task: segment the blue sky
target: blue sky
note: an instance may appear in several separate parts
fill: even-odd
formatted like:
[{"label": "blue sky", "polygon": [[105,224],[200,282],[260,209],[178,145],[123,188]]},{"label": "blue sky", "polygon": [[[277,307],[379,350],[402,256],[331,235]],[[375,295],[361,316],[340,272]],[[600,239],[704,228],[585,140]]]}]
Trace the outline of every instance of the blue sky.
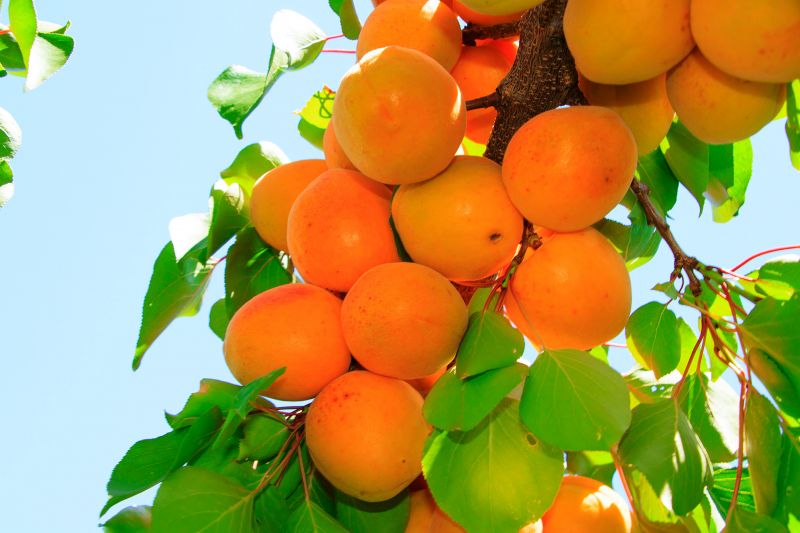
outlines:
[{"label": "blue sky", "polygon": [[[232,62],[265,71],[269,52],[268,26],[272,12],[285,7],[304,12],[329,34],[339,33],[337,22],[323,0],[301,2],[244,0],[222,2],[66,2],[37,1],[40,17],[57,22],[71,19],[77,48],[68,66],[35,92],[22,95],[20,79],[0,79],[1,105],[11,111],[23,128],[23,148],[12,163],[17,181],[16,196],[0,213],[0,372],[4,378],[0,393],[7,421],[0,444],[0,501],[4,501],[4,531],[90,531],[106,498],[104,487],[113,466],[134,441],[163,434],[167,428],[161,412],[177,410],[203,377],[233,380],[224,364],[220,341],[207,329],[207,305],[196,318],[177,320],[153,346],[137,373],[130,371],[142,300],[156,255],[167,240],[167,222],[174,216],[206,210],[208,189],[244,144],[261,140],[276,142],[293,160],[321,155],[297,135],[295,111],[324,83],[334,87],[354,57],[327,53],[308,69],[284,76],[244,127],[245,141],[238,141],[206,100],[206,87],[218,73]],[[681,193],[672,226],[684,248],[708,263],[731,266],[754,251],[798,241],[800,174],[790,168],[782,121],[771,125],[754,139],[755,171],[742,215],[725,226],[712,223],[708,212],[698,219],[695,200]],[[635,306],[658,297],[649,287],[667,278],[672,259],[664,248],[653,262],[633,273]],[[223,294],[219,273],[209,289],[209,303]],[[356,3],[363,17],[370,3],[362,1]],[[614,354],[613,361],[627,366],[624,355]],[[149,501],[151,492],[133,502]],[[337,40],[336,48],[353,45]]]}]

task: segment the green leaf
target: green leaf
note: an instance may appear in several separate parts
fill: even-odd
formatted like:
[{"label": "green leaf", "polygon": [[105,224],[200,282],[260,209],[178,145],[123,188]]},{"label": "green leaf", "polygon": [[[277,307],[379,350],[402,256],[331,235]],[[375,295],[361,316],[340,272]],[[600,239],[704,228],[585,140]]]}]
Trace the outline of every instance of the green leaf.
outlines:
[{"label": "green leaf", "polygon": [[[11,114],[5,109],[0,106],[0,159],[9,159],[14,157],[21,146],[22,140],[22,132],[20,126]],[[4,185],[1,177],[0,179],[0,185]]]},{"label": "green leaf", "polygon": [[389,500],[371,503],[362,501],[337,491],[336,496],[336,517],[346,529],[352,533],[404,533],[409,518],[410,508],[409,490],[405,490]]},{"label": "green leaf", "polygon": [[289,162],[288,156],[274,144],[267,142],[261,142],[248,145],[239,152],[232,163],[219,174],[229,185],[239,184],[249,197],[251,193],[253,186],[258,179],[267,172],[280,165]]},{"label": "green leaf", "polygon": [[150,506],[139,506],[135,507],[126,507],[102,525],[104,533],[145,533],[151,531],[152,509]]},{"label": "green leaf", "polygon": [[325,131],[331,119],[333,102],[335,96],[335,92],[325,85],[322,89],[314,93],[303,108],[297,113],[300,118],[298,125],[298,130],[302,137],[316,147],[322,150]]},{"label": "green leaf", "polygon": [[547,443],[561,449],[572,451],[589,450],[608,450],[619,441],[631,422],[631,414],[627,387],[621,376],[608,365],[584,352],[576,350],[548,350],[539,354],[531,367],[523,392],[520,404],[520,418],[533,434]]},{"label": "green leaf", "polygon": [[258,294],[272,288],[292,282],[292,276],[281,263],[279,252],[262,241],[253,227],[248,227],[239,232],[235,241],[228,251],[225,270],[226,309],[229,317],[233,317],[236,311],[249,300]]},{"label": "green leaf", "polygon": [[637,367],[623,377],[630,392],[637,401],[641,403],[653,403],[660,399],[670,398],[675,384],[680,380],[680,374],[676,372],[671,373],[667,375],[657,379],[652,371],[648,371]]},{"label": "green leaf", "polygon": [[249,219],[245,192],[241,186],[236,183],[229,185],[223,180],[218,180],[213,186],[209,201],[211,213],[207,236],[208,240],[208,254],[210,255],[216,252],[238,232],[249,223]]},{"label": "green leaf", "polygon": [[797,416],[800,411],[800,388],[797,384],[797,374],[793,375],[777,361],[766,352],[758,348],[754,348],[749,351],[749,360],[751,369],[766,387],[781,409],[792,416]]},{"label": "green leaf", "polygon": [[299,70],[311,64],[319,55],[323,48],[326,41],[326,35],[322,30],[306,17],[292,10],[284,9],[276,12],[271,22],[270,31],[275,49],[274,61],[270,63],[270,71],[279,68],[283,70]]},{"label": "green leaf", "polygon": [[705,487],[712,481],[710,460],[687,418],[672,400],[667,399],[648,404],[639,404],[633,411],[631,426],[620,442],[619,455],[625,468],[634,468],[642,472],[660,499],[677,515],[685,515],[694,509],[702,500]]},{"label": "green leaf", "polygon": [[218,447],[225,443],[225,441],[231,437],[245,419],[252,408],[252,404],[257,400],[262,391],[266,389],[274,383],[285,371],[285,367],[281,367],[261,377],[254,380],[239,390],[233,405],[226,415],[225,421],[220,431],[214,444],[214,447]]},{"label": "green leaf", "polygon": [[661,149],[670,167],[679,181],[695,198],[702,214],[705,200],[704,194],[708,186],[709,178],[709,149],[708,145],[694,137],[682,123],[675,121],[661,145]]},{"label": "green leaf", "polygon": [[567,452],[567,470],[570,474],[579,475],[595,479],[611,487],[616,470],[613,457],[609,452],[599,451],[582,451],[580,452]]},{"label": "green leaf", "polygon": [[789,533],[789,531],[781,524],[770,517],[743,509],[737,506],[728,517],[724,531],[726,533]]},{"label": "green leaf", "polygon": [[522,356],[525,346],[523,336],[502,314],[490,311],[470,314],[468,326],[457,352],[456,375],[462,379],[482,373],[487,371],[512,365]]},{"label": "green leaf", "polygon": [[226,477],[236,481],[249,490],[255,490],[259,485],[266,471],[270,466],[269,462],[256,465],[252,462],[238,461],[238,435],[228,439],[225,446],[215,448],[211,447],[207,448],[199,455],[188,463],[188,466],[198,467]]},{"label": "green leaf", "polygon": [[262,461],[275,457],[288,438],[290,433],[285,422],[267,414],[256,414],[247,418],[243,430],[244,436],[239,443],[238,460],[249,459]]},{"label": "green leaf", "polygon": [[225,298],[221,298],[212,305],[209,311],[209,327],[212,331],[220,340],[224,340],[225,335],[230,318],[227,311]]},{"label": "green leaf", "polygon": [[771,403],[754,389],[749,392],[745,414],[745,438],[749,471],[752,482],[757,513],[772,515],[776,508],[778,497],[778,478],[782,453],[782,439],[777,414]]},{"label": "green leaf", "polygon": [[687,376],[679,395],[679,402],[713,463],[724,463],[735,459],[738,448],[739,413],[738,408],[739,396],[724,380],[712,381],[704,374],[693,374]]},{"label": "green leaf", "polygon": [[477,156],[479,157],[484,155],[486,149],[486,145],[474,141],[466,137],[462,141],[462,146],[464,150],[464,155]]},{"label": "green leaf", "polygon": [[30,54],[26,79],[24,87],[24,91],[31,91],[38,87],[56,72],[62,68],[74,50],[74,40],[71,36],[55,33],[39,33],[35,39]]},{"label": "green leaf", "polygon": [[153,530],[159,532],[182,533],[212,532],[225,533],[248,533],[254,531],[253,508],[254,494],[236,482],[224,476],[196,467],[186,467],[170,475],[163,483],[156,496],[153,507]]},{"label": "green leaf", "polygon": [[242,126],[245,120],[260,103],[269,87],[275,82],[279,74],[270,79],[266,74],[254,71],[240,65],[231,65],[224,70],[211,84],[208,90],[208,99],[223,119],[231,123],[237,138],[243,139]]},{"label": "green leaf", "polygon": [[[713,484],[710,488],[710,495],[715,505],[724,519],[727,515],[734,490],[736,475],[736,467],[732,468],[719,468],[714,470],[714,479]],[[747,467],[743,468],[739,492],[737,499],[737,506],[750,511],[755,512],[755,504],[749,471]]]},{"label": "green leaf", "polygon": [[795,442],[789,435],[789,430],[782,435],[782,456],[777,485],[778,489],[778,503],[776,511],[773,516],[785,524],[792,525],[800,525],[800,451],[797,446],[796,436],[798,431],[795,425]]},{"label": "green leaf", "polygon": [[194,251],[199,260],[203,261],[208,257],[207,248],[207,237],[209,232],[210,220],[209,214],[205,213],[193,213],[172,218],[167,226],[177,261],[181,261],[190,251]]},{"label": "green leaf", "polygon": [[349,533],[345,528],[316,503],[310,500],[305,500],[304,503],[297,507],[288,518],[288,523],[284,525],[286,533]]},{"label": "green leaf", "polygon": [[523,426],[518,415],[518,402],[506,398],[478,427],[466,432],[446,432],[435,430],[427,441],[423,462],[423,473],[435,500],[445,513],[469,531],[515,531],[542,516],[552,503],[559,488],[564,469],[562,453],[534,437]]},{"label": "green leaf", "polygon": [[752,173],[753,150],[750,140],[746,140],[728,145],[709,146],[709,156],[710,160],[709,173],[710,174],[706,194],[713,204],[713,218],[715,222],[723,223],[727,222],[737,215],[745,200],[746,192]]},{"label": "green leaf", "polygon": [[800,170],[800,80],[795,80],[787,85],[787,98],[786,102],[787,118],[785,128],[790,150],[790,158],[793,165],[797,170]]},{"label": "green leaf", "polygon": [[10,0],[8,11],[11,32],[13,33],[19,46],[25,65],[29,65],[29,59],[31,52],[37,33],[37,18],[33,0]]},{"label": "green leaf", "polygon": [[101,512],[101,516],[112,506],[161,482],[171,473],[183,465],[209,444],[223,420],[218,409],[212,409],[195,421],[190,427],[176,430],[156,438],[139,441],[132,446],[113,470],[107,485],[107,491],[110,498]]},{"label": "green leaf", "polygon": [[594,228],[602,233],[622,256],[629,271],[646,264],[656,253],[661,242],[661,238],[656,229],[649,225],[640,204],[635,204],[629,215],[630,225],[626,225],[610,219],[604,219],[594,224]]},{"label": "green leaf", "polygon": [[[759,280],[752,284],[757,295],[764,296],[779,300],[789,300],[800,292],[800,260],[795,256],[784,256],[763,264],[757,271],[751,273],[747,276]],[[743,285],[750,284],[743,281]]]},{"label": "green leaf", "polygon": [[171,427],[176,428],[183,427],[194,422],[199,417],[205,414],[216,406],[223,416],[232,408],[241,387],[230,383],[213,379],[206,378],[201,380],[198,391],[190,395],[182,409],[175,415],[165,414],[167,421]]},{"label": "green leaf", "polygon": [[438,428],[446,430],[458,430],[467,431],[479,425],[513,389],[521,383],[527,370],[524,364],[516,364],[512,366],[486,372],[466,380],[461,380],[451,371],[442,375],[428,394],[423,407],[423,413],[427,421]]},{"label": "green leaf", "polygon": [[329,0],[329,4],[331,8],[340,18],[340,23],[344,36],[352,40],[357,40],[361,30],[361,25],[352,0]]},{"label": "green leaf", "polygon": [[0,160],[0,209],[13,197],[14,192],[13,173],[11,168],[7,161],[3,160]]},{"label": "green leaf", "polygon": [[269,485],[256,496],[254,506],[254,515],[257,526],[256,528],[259,533],[284,533],[291,511],[291,504],[295,502],[288,501],[278,493],[277,488],[273,485]]},{"label": "green leaf", "polygon": [[669,373],[676,368],[681,356],[681,346],[679,324],[676,315],[666,305],[655,302],[650,302],[638,308],[630,317],[626,329],[626,339],[628,347],[635,358],[647,368],[653,370],[657,378]]},{"label": "green leaf", "polygon": [[155,340],[176,317],[183,316],[192,316],[198,312],[203,295],[209,282],[211,273],[218,262],[213,259],[203,263],[198,257],[202,252],[193,252],[184,256],[179,262],[176,258],[175,250],[171,241],[162,250],[155,262],[152,276],[144,300],[141,325],[132,367],[137,370],[143,356]]},{"label": "green leaf", "polygon": [[652,153],[639,157],[636,175],[650,190],[650,196],[660,211],[662,215],[666,215],[674,206],[677,200],[678,181],[662,152],[655,149]]}]

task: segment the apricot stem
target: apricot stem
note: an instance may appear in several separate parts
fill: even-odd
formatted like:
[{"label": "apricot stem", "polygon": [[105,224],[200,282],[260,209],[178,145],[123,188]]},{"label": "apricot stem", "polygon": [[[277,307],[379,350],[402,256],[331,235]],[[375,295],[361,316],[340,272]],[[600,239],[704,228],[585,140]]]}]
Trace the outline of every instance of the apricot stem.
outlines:
[{"label": "apricot stem", "polygon": [[471,46],[476,46],[476,41],[482,39],[500,39],[515,36],[520,33],[520,20],[515,22],[496,24],[497,25],[484,26],[470,23],[462,30],[462,39],[464,45]]}]

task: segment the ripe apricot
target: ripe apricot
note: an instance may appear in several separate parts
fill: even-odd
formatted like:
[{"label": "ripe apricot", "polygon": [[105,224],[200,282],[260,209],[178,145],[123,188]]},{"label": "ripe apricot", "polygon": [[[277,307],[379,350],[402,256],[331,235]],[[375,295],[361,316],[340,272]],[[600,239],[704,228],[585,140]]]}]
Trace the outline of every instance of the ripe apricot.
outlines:
[{"label": "ripe apricot", "polygon": [[466,307],[458,292],[446,278],[428,267],[413,263],[387,263],[369,270],[355,283],[345,299],[342,310],[342,324],[346,341],[354,356],[363,367],[372,372],[401,379],[415,379],[433,374],[452,360],[467,326],[468,316]]},{"label": "ripe apricot", "polygon": [[746,80],[777,83],[786,83],[800,76],[800,4],[795,0],[692,0],[691,11],[691,29],[700,51],[715,66],[726,73]]},{"label": "ripe apricot", "polygon": [[579,71],[592,81],[608,84],[630,84],[653,78],[675,65],[691,51],[694,45],[690,31],[689,16],[690,0],[663,0],[653,1],[631,0],[570,0],[566,8],[563,21],[565,37]]},{"label": "ripe apricot", "polygon": [[449,7],[438,0],[387,0],[374,9],[366,19],[358,39],[356,50],[358,59],[362,58],[367,52],[391,45],[400,46],[417,50],[431,57],[449,71],[455,64],[459,56],[461,45],[461,29],[456,15]]},{"label": "ripe apricot", "polygon": [[260,293],[242,306],[231,319],[226,332],[223,347],[226,363],[236,379],[244,385],[280,367],[286,367],[285,373],[263,393],[267,396],[281,400],[304,400],[315,396],[325,385],[346,372],[350,364],[350,355],[343,336],[340,317],[342,302],[326,290],[308,284],[286,284]]},{"label": "ripe apricot", "polygon": [[591,227],[578,232],[553,234],[544,241],[543,245],[522,262],[514,274],[505,301],[507,315],[535,346],[550,349],[588,349],[611,340],[624,329],[629,315],[631,304],[631,289],[630,278],[623,259],[603,236]]},{"label": "ripe apricot", "polygon": [[404,533],[430,533],[432,519],[437,508],[436,504],[431,495],[429,490],[424,489],[411,492],[410,497],[410,515]]},{"label": "ripe apricot", "polygon": [[406,249],[415,262],[431,267],[451,280],[458,281],[481,279],[497,272],[511,260],[522,235],[524,220],[512,203],[503,185],[501,167],[491,160],[474,156],[457,156],[444,172],[425,182],[399,186],[392,203],[392,213],[395,225]]},{"label": "ripe apricot", "polygon": [[277,167],[264,174],[254,185],[250,201],[250,219],[256,231],[263,240],[273,247],[285,252],[288,252],[287,235],[287,223],[289,212],[297,197],[308,185],[312,181],[327,169],[325,161],[314,159],[291,162]]},{"label": "ripe apricot", "polygon": [[288,223],[288,239],[289,251],[295,266],[305,281],[329,289],[342,292],[347,291],[364,272],[377,265],[400,260],[389,223],[390,201],[391,192],[384,186],[369,179],[358,172],[344,169],[326,170],[300,194],[290,212]]},{"label": "ripe apricot", "polygon": [[503,179],[510,198],[519,211],[531,222],[556,231],[573,231],[587,227],[601,219],[619,203],[627,191],[637,165],[637,149],[634,137],[619,115],[607,108],[591,106],[553,109],[534,117],[519,129],[509,143],[502,166]]},{"label": "ripe apricot", "polygon": [[542,3],[545,0],[459,0],[462,4],[472,10],[486,15],[501,16],[517,13],[524,12]]},{"label": "ripe apricot", "polygon": [[723,72],[710,63],[699,51],[697,49],[667,75],[667,94],[679,118],[695,136],[709,144],[726,144],[750,137],[773,119],[781,106],[784,94],[783,85],[748,81],[737,78]]},{"label": "ripe apricot", "polygon": [[588,531],[600,533],[630,533],[632,527],[631,514],[625,499],[610,487],[591,478],[570,475],[563,478],[561,486],[554,502],[542,518],[544,533],[582,533]]},{"label": "ripe apricot", "polygon": [[422,414],[423,399],[412,387],[403,381],[377,375],[364,371],[353,371],[339,377],[321,391],[310,407],[306,419],[306,440],[313,462],[321,473],[339,490],[351,496],[370,502],[387,500],[400,492],[420,474],[423,447],[430,429]]},{"label": "ripe apricot", "polygon": [[323,150],[325,158],[325,162],[328,169],[334,169],[338,168],[343,169],[356,170],[354,165],[349,160],[339,144],[332,123],[328,123],[323,138]]},{"label": "ripe apricot", "polygon": [[656,77],[642,82],[624,85],[610,85],[594,83],[581,75],[579,85],[583,93],[591,104],[606,107],[616,112],[630,129],[636,140],[638,154],[643,155],[649,153],[656,149],[664,138],[672,125],[675,113],[667,97],[666,84],[666,74],[663,73]]},{"label": "ripe apricot", "polygon": [[463,20],[468,23],[485,26],[489,26],[498,24],[515,22],[519,20],[525,12],[524,10],[506,15],[490,15],[478,12],[468,7],[458,0],[453,0],[452,10]]},{"label": "ripe apricot", "polygon": [[[464,46],[451,74],[458,84],[465,100],[469,100],[490,94],[495,90],[513,65],[497,47],[485,45],[483,46]],[[497,111],[492,107],[467,111],[466,136],[470,139],[481,144],[486,144],[497,116]]]},{"label": "ripe apricot", "polygon": [[350,160],[362,172],[373,179],[388,184],[411,183],[428,179],[442,171],[449,163],[464,137],[466,118],[465,103],[456,82],[446,70],[429,57],[417,51],[397,46],[390,46],[367,53],[343,78],[334,102],[333,122],[337,139]]},{"label": "ripe apricot", "polygon": [[420,378],[405,380],[425,398],[438,380],[447,370],[447,364],[437,371],[429,375]]},{"label": "ripe apricot", "polygon": [[[430,527],[430,533],[466,533],[465,529],[453,520],[437,506],[433,514]],[[542,523],[540,520],[525,526],[518,530],[518,533],[542,533]]]}]

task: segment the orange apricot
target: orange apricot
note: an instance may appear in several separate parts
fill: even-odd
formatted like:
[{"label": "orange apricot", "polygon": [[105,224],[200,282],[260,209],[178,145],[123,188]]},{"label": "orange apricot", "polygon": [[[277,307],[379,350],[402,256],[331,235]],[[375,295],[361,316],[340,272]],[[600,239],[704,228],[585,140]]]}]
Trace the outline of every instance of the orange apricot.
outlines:
[{"label": "orange apricot", "polygon": [[486,44],[494,47],[499,50],[512,66],[517,56],[519,45],[519,37],[512,37],[512,38],[493,40]]},{"label": "orange apricot", "polygon": [[489,26],[499,24],[516,22],[521,18],[525,11],[521,11],[505,15],[490,15],[478,12],[468,7],[458,0],[454,0],[452,8],[455,13],[463,20],[468,23],[485,26]]},{"label": "orange apricot", "polygon": [[666,84],[666,74],[662,73],[654,78],[637,83],[622,85],[610,85],[595,83],[582,76],[579,80],[580,88],[590,104],[609,108],[616,112],[630,129],[636,140],[638,153],[644,156],[657,148],[671,127],[675,113],[667,97]]},{"label": "orange apricot", "polygon": [[353,355],[362,366],[371,372],[401,379],[414,379],[427,376],[437,371],[452,360],[467,326],[468,316],[466,307],[459,293],[445,277],[426,266],[405,262],[382,264],[368,271],[356,282],[345,298],[342,310],[342,325],[346,341]]},{"label": "orange apricot", "polygon": [[450,70],[457,61],[461,46],[461,29],[456,15],[449,7],[438,0],[387,0],[379,5],[368,16],[359,35],[356,50],[358,59],[362,58],[367,52],[392,45],[400,46],[417,50],[429,56],[442,65],[446,70]]},{"label": "orange apricot", "polygon": [[311,405],[306,418],[306,441],[312,459],[318,470],[339,490],[351,496],[368,502],[383,501],[393,497],[405,488],[420,474],[423,448],[430,429],[422,414],[423,399],[412,387],[403,381],[381,376],[364,371],[353,371],[337,378],[321,391]]},{"label": "orange apricot", "polygon": [[411,492],[410,497],[410,514],[404,533],[429,533],[434,514],[437,508],[436,504],[432,497],[429,490],[425,489]]},{"label": "orange apricot", "polygon": [[619,115],[607,108],[592,106],[551,109],[531,119],[518,130],[509,143],[502,166],[503,179],[510,198],[519,211],[533,223],[557,231],[575,231],[589,226],[600,220],[620,202],[627,191],[637,165],[637,150],[634,136]]},{"label": "orange apricot", "polygon": [[505,301],[507,315],[522,332],[536,346],[548,349],[588,349],[609,341],[622,331],[627,322],[631,306],[631,283],[624,261],[602,234],[591,227],[578,232],[553,234],[544,241],[543,245],[522,262],[513,276]]},{"label": "orange apricot", "polygon": [[631,514],[625,499],[610,487],[596,480],[587,477],[570,475],[563,478],[561,486],[554,502],[542,518],[544,533],[582,533],[588,531],[599,533],[630,533],[632,528]]},{"label": "orange apricot", "polygon": [[608,84],[628,84],[650,79],[668,70],[686,56],[694,46],[690,29],[689,18],[690,0],[661,0],[653,1],[631,0],[570,0],[565,11],[563,23],[565,37],[579,71],[592,81]]},{"label": "orange apricot", "polygon": [[708,61],[697,49],[696,50],[667,75],[667,91],[670,101],[683,124],[699,139],[710,144],[726,144],[745,139],[757,132],[774,118],[783,101],[784,95],[783,85],[748,81],[726,74]]},{"label": "orange apricot", "polygon": [[523,219],[512,203],[504,187],[500,166],[487,158],[473,156],[457,156],[444,172],[425,182],[399,186],[392,201],[392,212],[394,223],[406,249],[415,262],[431,267],[453,281],[477,280],[495,274],[510,261],[522,236]]},{"label": "orange apricot", "polygon": [[337,139],[350,160],[362,172],[373,179],[388,184],[411,183],[428,179],[442,171],[450,162],[464,136],[466,121],[465,104],[457,84],[450,74],[431,58],[417,51],[397,46],[390,46],[367,53],[343,78],[334,102],[333,122]]},{"label": "orange apricot", "polygon": [[339,144],[332,123],[328,123],[323,138],[323,150],[325,158],[325,162],[328,169],[334,169],[338,168],[343,169],[356,170],[355,166],[349,160]]},{"label": "orange apricot", "polygon": [[356,171],[341,169],[326,170],[300,194],[290,212],[288,222],[288,248],[295,266],[305,281],[332,290],[346,292],[364,272],[377,265],[400,260],[389,222],[391,192],[384,186],[369,179]]},{"label": "orange apricot", "polygon": [[328,383],[348,370],[350,363],[350,354],[343,337],[340,318],[342,301],[326,290],[308,284],[289,284],[279,286],[259,294],[243,305],[230,320],[225,336],[223,347],[226,363],[236,379],[244,385],[280,367],[286,367],[285,373],[263,393],[269,397],[289,401],[309,399],[314,396]]},{"label": "orange apricot", "polygon": [[424,377],[414,379],[404,380],[407,382],[425,398],[438,380],[447,370],[447,364],[437,371]]},{"label": "orange apricot", "polygon": [[[496,46],[484,46],[463,46],[458,61],[451,72],[461,91],[466,101],[493,93],[513,65]],[[466,136],[470,139],[481,144],[486,144],[498,113],[494,107],[485,108],[467,111]]]},{"label": "orange apricot", "polygon": [[291,162],[277,167],[264,174],[254,185],[250,201],[250,219],[256,231],[263,240],[273,247],[284,252],[288,252],[287,235],[287,223],[289,212],[298,195],[317,177],[327,169],[324,161],[315,159]]},{"label": "orange apricot", "polygon": [[715,66],[726,73],[746,80],[777,83],[786,83],[800,76],[800,3],[795,0],[691,0],[691,29],[700,51]]}]

